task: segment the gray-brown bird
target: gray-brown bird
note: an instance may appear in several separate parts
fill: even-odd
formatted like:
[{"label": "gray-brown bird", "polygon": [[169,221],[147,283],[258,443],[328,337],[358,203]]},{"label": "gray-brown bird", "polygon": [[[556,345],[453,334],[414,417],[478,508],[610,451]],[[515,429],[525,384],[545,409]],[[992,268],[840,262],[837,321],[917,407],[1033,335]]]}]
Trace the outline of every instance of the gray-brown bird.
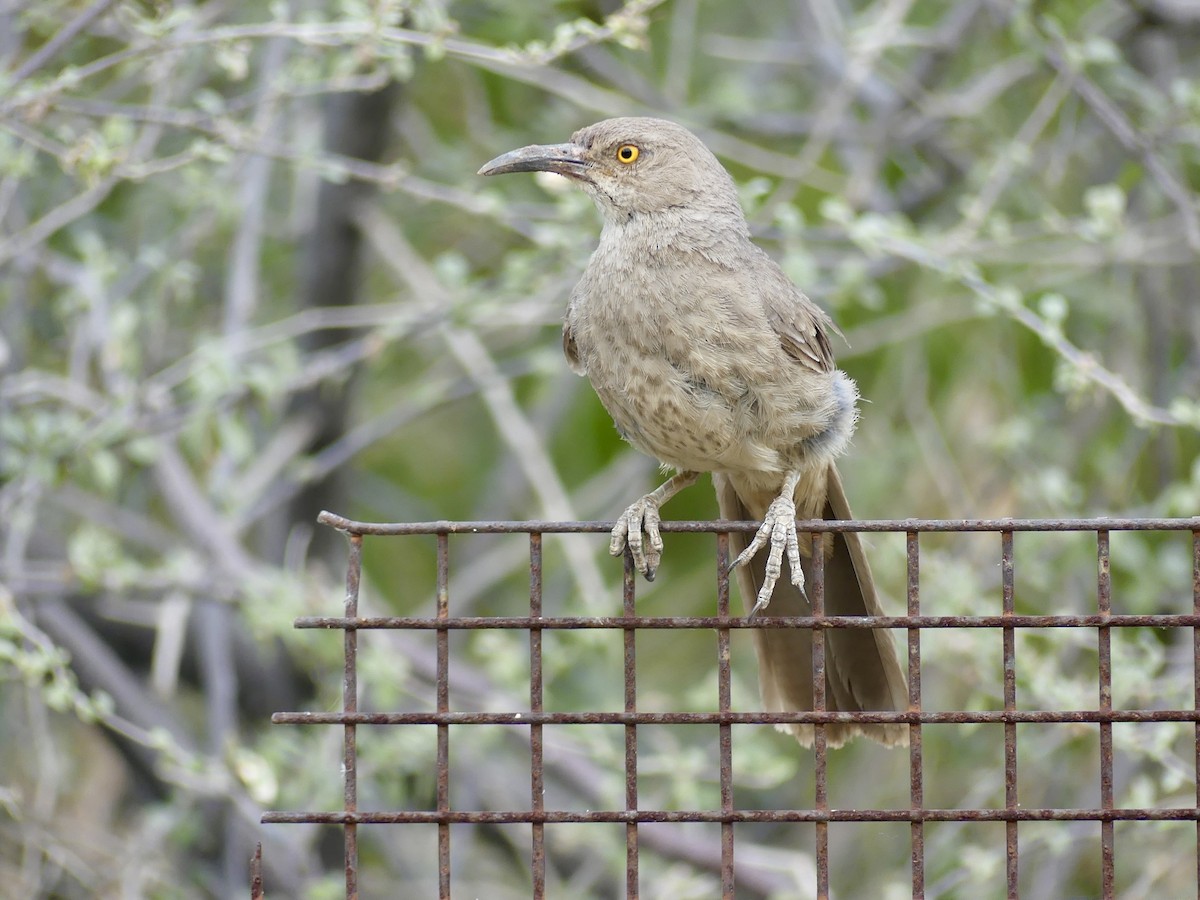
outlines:
[{"label": "gray-brown bird", "polygon": [[[711,472],[722,517],[763,521],[755,536],[732,534],[738,583],[750,616],[767,606],[779,616],[810,616],[804,569],[811,566],[812,540],[796,533],[796,519],[846,519],[852,516],[834,461],[846,450],[857,421],[857,387],[834,363],[829,334],[837,330],[830,318],[792,284],[775,262],[753,242],[730,175],[697,137],[677,124],[653,118],[614,118],[578,130],[568,143],[530,146],[501,155],[479,169],[482,175],[537,171],[558,172],[583,188],[594,200],[605,221],[598,245],[570,298],[563,329],[563,348],[572,370],[587,377],[624,438],[678,474],[627,508],[613,529],[610,550],[617,556],[628,546],[638,570],[652,580],[662,554],[658,507],[705,472]],[[826,632],[826,707],[830,710],[904,710],[907,692],[892,640],[884,629],[833,629]],[[811,633],[806,629],[754,629],[763,701],[768,711],[812,710]],[[837,533],[824,540],[826,613],[846,616],[883,615],[858,533]],[[830,747],[861,733],[890,746],[907,742],[907,727],[893,724],[834,725],[825,728]],[[812,726],[782,726],[806,746],[812,745]]]}]

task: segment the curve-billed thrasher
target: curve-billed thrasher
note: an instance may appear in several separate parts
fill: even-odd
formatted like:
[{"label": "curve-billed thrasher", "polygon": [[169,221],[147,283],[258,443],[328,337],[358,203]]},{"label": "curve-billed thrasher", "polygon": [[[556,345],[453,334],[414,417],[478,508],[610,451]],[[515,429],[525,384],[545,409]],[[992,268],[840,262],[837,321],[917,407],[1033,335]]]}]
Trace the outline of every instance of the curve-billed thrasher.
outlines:
[{"label": "curve-billed thrasher", "polygon": [[[834,460],[845,451],[856,423],[857,386],[834,364],[828,333],[837,327],[752,240],[731,177],[697,137],[677,124],[652,118],[615,118],[576,131],[568,143],[527,147],[498,156],[479,171],[483,175],[546,170],[566,176],[592,196],[605,220],[599,244],[571,296],[563,327],[563,349],[574,372],[586,375],[625,439],[679,473],[625,510],[613,531],[610,550],[617,555],[628,545],[638,569],[651,580],[662,554],[658,507],[705,472],[711,471],[721,514],[727,519],[764,521],[754,538],[732,534],[739,586],[751,615],[768,605],[781,617],[812,614],[803,588],[812,539],[796,535],[795,518],[846,519],[851,514]],[[887,630],[835,629],[826,631],[827,710],[903,710],[908,692]],[[764,704],[770,712],[812,709],[811,633],[801,629],[754,629]],[[826,613],[845,616],[882,615],[858,533],[838,533],[825,540]],[[904,725],[834,725],[825,729],[830,747],[860,733],[889,745],[907,742]],[[812,726],[785,726],[804,745],[812,744]],[[791,579],[778,582],[786,559]]]}]

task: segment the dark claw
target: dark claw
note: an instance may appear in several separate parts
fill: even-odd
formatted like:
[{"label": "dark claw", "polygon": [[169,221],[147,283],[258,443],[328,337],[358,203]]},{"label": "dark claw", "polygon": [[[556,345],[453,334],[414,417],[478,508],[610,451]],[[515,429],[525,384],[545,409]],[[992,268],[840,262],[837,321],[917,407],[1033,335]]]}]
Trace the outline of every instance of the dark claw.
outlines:
[{"label": "dark claw", "polygon": [[648,568],[644,575],[646,581],[651,582],[655,581],[656,572],[656,568]]}]

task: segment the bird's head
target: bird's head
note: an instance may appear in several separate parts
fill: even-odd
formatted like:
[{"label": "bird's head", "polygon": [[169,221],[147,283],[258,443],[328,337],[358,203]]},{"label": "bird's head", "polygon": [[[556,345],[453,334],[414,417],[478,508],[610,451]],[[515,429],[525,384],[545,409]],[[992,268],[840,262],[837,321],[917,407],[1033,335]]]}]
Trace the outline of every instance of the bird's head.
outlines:
[{"label": "bird's head", "polygon": [[719,162],[695,135],[675,123],[655,118],[631,117],[607,119],[577,131],[567,143],[529,146],[503,154],[484,165],[478,173],[485,176],[519,172],[545,171],[560,174],[578,184],[593,197],[606,218],[618,223],[639,214],[688,209],[709,212],[735,212],[740,220],[741,211],[733,181]]}]

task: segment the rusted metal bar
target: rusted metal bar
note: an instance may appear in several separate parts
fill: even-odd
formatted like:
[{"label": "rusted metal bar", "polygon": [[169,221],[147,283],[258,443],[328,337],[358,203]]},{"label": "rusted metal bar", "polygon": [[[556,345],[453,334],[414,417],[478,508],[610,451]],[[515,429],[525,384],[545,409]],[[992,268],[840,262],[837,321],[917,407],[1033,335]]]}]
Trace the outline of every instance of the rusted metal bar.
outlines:
[{"label": "rusted metal bar", "polygon": [[[1192,531],[1192,575],[1193,611],[1200,615],[1200,530]],[[1194,709],[1200,713],[1200,627],[1193,627],[1193,636]],[[1195,724],[1195,773],[1196,805],[1200,808],[1200,717]],[[1196,824],[1196,861],[1197,893],[1200,894],[1200,818]]]},{"label": "rusted metal bar", "polygon": [[[541,724],[531,724],[530,729],[531,808],[534,813],[544,812],[544,783],[543,732]],[[543,710],[543,675],[542,630],[532,626],[529,630],[530,654],[530,710],[540,714]],[[544,824],[534,821],[531,830],[531,871],[534,900],[543,900],[546,889],[546,870]],[[535,619],[540,618],[542,611],[542,536],[536,532],[530,534],[530,616]]]},{"label": "rusted metal bar", "polygon": [[[1103,721],[1099,724],[1100,732],[1100,791],[1101,809],[1112,809],[1114,804],[1112,723]],[[1100,530],[1097,534],[1097,601],[1100,615],[1107,617],[1111,612],[1111,573],[1109,532]],[[1099,667],[1099,710],[1112,711],[1111,635],[1109,627],[1099,627],[1097,632]],[[1104,900],[1112,900],[1115,895],[1115,850],[1113,821],[1101,821],[1101,895]]]},{"label": "rusted metal bar", "polygon": [[[623,646],[624,709],[627,714],[636,715],[636,630],[631,625],[623,633]],[[625,803],[627,811],[636,811],[638,806],[637,759],[637,722],[628,722],[625,727],[625,768],[626,784]],[[626,823],[626,900],[639,900],[639,853],[637,820]],[[636,614],[635,598],[636,572],[631,551],[627,548],[624,556],[623,579],[623,613],[626,618],[634,618]]]},{"label": "rusted metal bar", "polygon": [[759,615],[751,619],[741,616],[724,619],[718,616],[663,617],[612,616],[608,617],[536,617],[520,616],[431,618],[427,617],[302,617],[294,620],[295,628],[346,629],[452,630],[495,629],[526,630],[530,628],[570,630],[591,629],[711,629],[796,628],[805,630],[840,628],[936,629],[983,628],[1114,628],[1148,627],[1159,628],[1200,627],[1200,614],[1115,615],[1104,617],[1098,614],[1063,615],[895,616],[803,616],[786,617]]},{"label": "rusted metal bar", "polygon": [[[437,726],[436,773],[437,806],[440,814],[449,813],[449,724],[442,723]],[[436,616],[440,619],[447,619],[449,612],[449,555],[448,536],[440,532],[437,537],[436,589]],[[436,654],[436,697],[437,711],[442,714],[449,713],[449,662],[448,631],[440,629],[437,633]],[[448,821],[439,821],[438,828],[439,894],[440,900],[449,900],[451,893],[450,831]]]},{"label": "rusted metal bar", "polygon": [[262,867],[262,846],[261,842],[257,842],[255,852],[250,861],[250,878],[251,900],[264,900],[265,896]]},{"label": "rusted metal bar", "polygon": [[[1017,738],[1015,721],[1006,721],[1004,725],[1005,797],[1005,810],[1014,810],[1019,806],[1017,772]],[[1003,654],[1003,688],[1005,712],[1011,713],[1016,711],[1016,678],[1015,631],[1009,623],[1002,628]],[[1005,618],[1014,615],[1014,542],[1012,530],[1001,531],[1002,613]],[[1006,883],[1008,900],[1017,900],[1019,893],[1018,879],[1019,869],[1018,825],[1016,819],[1007,819],[1006,824]]]},{"label": "rusted metal bar", "polygon": [[[732,726],[726,722],[718,725],[719,757],[719,780],[722,812],[733,813],[734,799],[732,757]],[[717,628],[718,691],[718,708],[721,713],[730,712],[732,707],[730,630],[723,626]],[[718,619],[724,621],[730,617],[730,594],[729,539],[727,533],[718,533],[717,538],[717,554],[716,563]],[[721,821],[721,880],[723,900],[735,900],[734,850],[734,827],[732,821]]]},{"label": "rusted metal bar", "polygon": [[[347,629],[344,634],[343,714],[346,718],[344,725],[343,756],[344,810],[349,816],[357,813],[357,763],[356,726],[351,717],[357,714],[357,631]],[[352,619],[357,617],[362,563],[362,535],[351,534],[346,580],[345,617]],[[348,823],[344,829],[344,871],[347,900],[358,900],[358,855],[357,830],[353,823]]]},{"label": "rusted metal bar", "polygon": [[[847,532],[1027,532],[1164,531],[1200,531],[1200,516],[1184,518],[979,519],[813,520],[797,520],[798,532],[826,533]],[[376,523],[351,520],[330,512],[322,512],[317,521],[345,532],[366,535],[393,535],[491,533],[608,533],[615,522],[530,520],[526,521],[439,521],[416,523]],[[751,521],[708,520],[704,521],[662,521],[659,528],[665,533],[755,533],[762,523]]]},{"label": "rusted metal bar", "polygon": [[273,714],[273,724],[310,725],[494,725],[569,724],[616,725],[825,724],[883,723],[896,724],[1073,724],[1107,722],[1200,722],[1200,712],[1191,709],[1135,710],[1013,710],[889,712],[877,711],[731,712],[482,712],[338,713],[290,712]]},{"label": "rusted metal bar", "polygon": [[[817,812],[828,811],[827,756],[828,752],[826,731],[824,723],[815,723],[813,741],[815,790],[814,801]],[[814,621],[819,624],[824,620],[824,557],[822,535],[812,533],[811,538],[813,550],[811,560],[812,584],[806,586]],[[826,683],[825,632],[819,627],[814,627],[811,637],[813,693],[813,712],[826,712]],[[827,900],[829,893],[829,866],[828,821],[817,819],[815,827],[815,847],[818,900]]]},{"label": "rusted metal bar", "polygon": [[535,815],[532,811],[388,811],[350,813],[340,812],[268,812],[262,817],[265,823],[366,824],[526,824],[536,821],[549,824],[592,823],[718,823],[728,821],[735,823],[864,822],[1014,822],[1047,821],[1200,821],[1200,807],[1102,808],[1020,808],[837,809],[800,809],[762,810],[736,809],[731,813],[721,810],[548,810]]},{"label": "rusted metal bar", "polygon": [[[1200,530],[1192,531],[1192,575],[1193,611],[1200,615]],[[1194,709],[1200,713],[1200,627],[1193,627]],[[1200,719],[1197,719],[1195,727],[1195,774],[1196,804],[1200,808]],[[1196,861],[1197,893],[1200,894],[1200,818],[1196,824]]]},{"label": "rusted metal bar", "polygon": [[[910,809],[917,810],[924,807],[923,786],[923,753],[921,724],[917,722],[909,725],[910,787]],[[909,711],[918,713],[922,710],[921,687],[921,652],[920,629],[912,626],[908,631],[908,669]],[[907,616],[915,617],[920,615],[919,578],[919,534],[911,530],[906,536]],[[910,824],[912,896],[915,900],[924,898],[924,822],[915,820]]]}]

